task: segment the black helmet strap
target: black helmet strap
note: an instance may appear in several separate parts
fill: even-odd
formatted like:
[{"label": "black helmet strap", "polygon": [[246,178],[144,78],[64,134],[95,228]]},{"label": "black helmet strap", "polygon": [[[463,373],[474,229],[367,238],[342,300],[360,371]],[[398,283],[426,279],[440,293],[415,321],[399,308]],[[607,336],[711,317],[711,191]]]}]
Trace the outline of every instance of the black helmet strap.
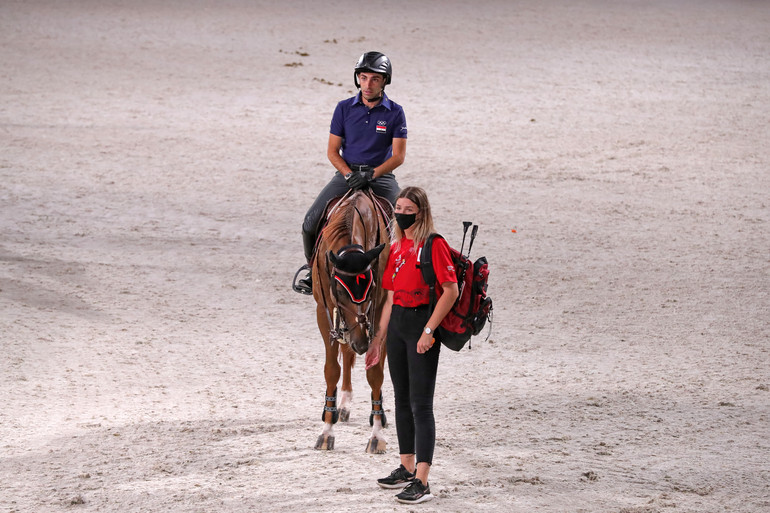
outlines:
[{"label": "black helmet strap", "polygon": [[[365,98],[367,102],[375,103],[381,101],[383,98],[383,94],[381,94],[378,97],[369,99],[370,98]],[[363,95],[362,96],[363,98]]]}]

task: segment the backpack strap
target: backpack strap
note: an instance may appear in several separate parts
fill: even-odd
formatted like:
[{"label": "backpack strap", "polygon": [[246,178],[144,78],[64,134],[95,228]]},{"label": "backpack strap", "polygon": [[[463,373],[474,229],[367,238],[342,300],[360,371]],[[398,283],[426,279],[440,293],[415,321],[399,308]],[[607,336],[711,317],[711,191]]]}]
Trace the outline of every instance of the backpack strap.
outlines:
[{"label": "backpack strap", "polygon": [[420,256],[419,266],[424,280],[429,287],[430,297],[429,315],[432,314],[434,308],[437,301],[435,285],[436,285],[436,277],[432,261],[432,248],[433,240],[437,237],[443,238],[440,234],[433,233],[429,235],[424,243]]}]

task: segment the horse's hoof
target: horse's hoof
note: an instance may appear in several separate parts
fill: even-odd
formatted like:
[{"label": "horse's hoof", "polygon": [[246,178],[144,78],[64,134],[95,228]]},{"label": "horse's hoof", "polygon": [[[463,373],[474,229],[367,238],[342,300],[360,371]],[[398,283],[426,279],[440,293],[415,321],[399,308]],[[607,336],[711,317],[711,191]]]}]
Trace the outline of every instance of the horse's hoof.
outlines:
[{"label": "horse's hoof", "polygon": [[319,436],[315,445],[315,450],[333,450],[334,448],[335,436],[326,436],[322,434]]},{"label": "horse's hoof", "polygon": [[346,408],[340,408],[339,411],[339,420],[342,422],[348,422],[349,420],[350,414],[350,410]]},{"label": "horse's hoof", "polygon": [[373,437],[368,441],[366,449],[366,453],[371,454],[384,454],[386,451],[386,442]]}]

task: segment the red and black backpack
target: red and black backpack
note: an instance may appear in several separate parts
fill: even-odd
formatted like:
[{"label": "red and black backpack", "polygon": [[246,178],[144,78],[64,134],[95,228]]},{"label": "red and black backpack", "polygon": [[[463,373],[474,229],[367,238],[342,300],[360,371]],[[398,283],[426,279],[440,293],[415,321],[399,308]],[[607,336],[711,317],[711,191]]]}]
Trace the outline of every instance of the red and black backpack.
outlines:
[{"label": "red and black backpack", "polygon": [[[452,308],[435,331],[437,339],[451,350],[458,351],[462,349],[472,336],[480,334],[488,319],[492,324],[492,299],[487,296],[489,269],[486,257],[480,257],[473,264],[469,258],[471,248],[479,226],[474,225],[467,255],[450,247],[451,256],[455,269],[459,292],[458,298]],[[432,262],[432,244],[435,237],[443,237],[438,234],[431,234],[424,243],[420,258],[420,267],[424,280],[429,287],[431,300],[430,309],[432,311],[438,299],[436,277]],[[471,223],[464,221],[463,247],[467,230]]]}]

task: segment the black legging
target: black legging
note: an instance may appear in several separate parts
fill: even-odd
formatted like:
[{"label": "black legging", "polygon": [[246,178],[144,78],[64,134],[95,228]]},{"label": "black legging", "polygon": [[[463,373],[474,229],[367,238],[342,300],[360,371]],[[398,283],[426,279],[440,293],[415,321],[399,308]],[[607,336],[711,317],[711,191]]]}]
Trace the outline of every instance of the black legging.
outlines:
[{"label": "black legging", "polygon": [[435,442],[435,422],[433,410],[433,399],[441,344],[437,341],[426,353],[418,354],[416,350],[417,343],[429,316],[428,308],[404,308],[397,305],[393,305],[387,336],[387,352],[389,369],[395,395],[395,415],[400,454],[416,454],[416,463],[426,462],[432,464]]}]

